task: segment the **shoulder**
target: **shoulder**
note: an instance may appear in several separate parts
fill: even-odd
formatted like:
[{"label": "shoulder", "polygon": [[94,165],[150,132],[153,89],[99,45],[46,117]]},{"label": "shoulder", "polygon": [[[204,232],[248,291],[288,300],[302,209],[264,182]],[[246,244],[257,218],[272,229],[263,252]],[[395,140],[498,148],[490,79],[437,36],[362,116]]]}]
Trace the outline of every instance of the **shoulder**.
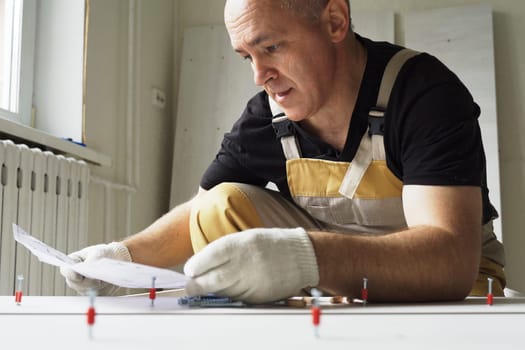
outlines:
[{"label": "shoulder", "polygon": [[242,115],[243,117],[254,118],[268,121],[269,119],[271,122],[272,115],[266,91],[262,90],[255,95],[248,101],[245,109]]},{"label": "shoulder", "polygon": [[269,152],[275,152],[279,150],[279,144],[276,138],[272,123],[272,115],[268,100],[267,92],[263,91],[254,96],[250,99],[241,115],[234,124],[230,132],[226,133],[223,140],[223,149],[229,149],[240,156],[258,157],[265,155]]},{"label": "shoulder", "polygon": [[435,56],[423,52],[408,60],[400,71],[392,92],[392,97],[402,97],[416,100],[426,93],[431,93],[435,89],[443,88],[447,89],[454,87],[453,93],[461,92],[462,98],[466,98],[470,103],[473,99],[468,90],[456,74]]},{"label": "shoulder", "polygon": [[482,148],[478,123],[480,108],[474,101],[469,91],[457,76],[436,58],[428,54],[422,53],[408,61],[400,72],[394,87],[385,117],[385,149],[390,168],[408,184],[462,184],[479,184],[479,177],[482,170]]},{"label": "shoulder", "polygon": [[221,144],[221,148],[201,179],[201,187],[208,189],[222,182],[238,182],[264,186],[276,171],[274,168],[278,166],[279,162],[275,161],[282,152],[276,139],[271,123],[272,117],[266,92],[263,91],[250,98],[240,116],[234,124],[230,131],[225,134]]},{"label": "shoulder", "polygon": [[388,116],[387,121],[395,124],[399,127],[410,127],[405,124],[420,124],[438,125],[444,122],[454,124],[463,120],[477,120],[479,113],[479,109],[470,92],[457,75],[438,59],[428,53],[422,53],[407,61],[400,71],[393,88],[387,111]]},{"label": "shoulder", "polygon": [[234,123],[232,131],[236,131],[256,129],[263,128],[271,126],[272,115],[268,100],[268,95],[264,90],[255,95],[247,102],[246,106],[238,120]]}]

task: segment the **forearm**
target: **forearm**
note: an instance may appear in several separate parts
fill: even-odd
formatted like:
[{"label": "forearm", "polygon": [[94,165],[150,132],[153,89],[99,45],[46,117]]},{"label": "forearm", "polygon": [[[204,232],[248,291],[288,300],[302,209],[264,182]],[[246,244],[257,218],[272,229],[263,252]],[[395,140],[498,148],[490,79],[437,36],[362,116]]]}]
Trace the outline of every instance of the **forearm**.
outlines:
[{"label": "forearm", "polygon": [[189,231],[189,220],[192,200],[176,207],[158,219],[144,230],[124,240],[123,242],[129,250],[134,262],[161,267],[170,267],[178,265],[186,261],[193,253]]},{"label": "forearm", "polygon": [[438,228],[425,226],[377,237],[317,232],[308,233],[312,240],[318,261],[321,288],[337,295],[359,296],[363,278],[369,278],[369,296],[371,300],[382,301],[420,301],[461,299],[468,294],[476,276],[479,262],[479,241],[477,246],[471,246],[472,241]]}]

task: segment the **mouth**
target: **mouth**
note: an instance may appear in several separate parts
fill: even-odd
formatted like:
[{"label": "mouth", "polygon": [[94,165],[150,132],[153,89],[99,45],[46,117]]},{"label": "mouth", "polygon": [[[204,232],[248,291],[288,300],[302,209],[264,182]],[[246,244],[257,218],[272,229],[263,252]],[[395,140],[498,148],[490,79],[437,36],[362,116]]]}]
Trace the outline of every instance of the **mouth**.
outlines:
[{"label": "mouth", "polygon": [[280,103],[284,101],[289,94],[291,93],[292,89],[293,88],[289,88],[289,89],[280,92],[276,92],[274,93],[276,102]]}]

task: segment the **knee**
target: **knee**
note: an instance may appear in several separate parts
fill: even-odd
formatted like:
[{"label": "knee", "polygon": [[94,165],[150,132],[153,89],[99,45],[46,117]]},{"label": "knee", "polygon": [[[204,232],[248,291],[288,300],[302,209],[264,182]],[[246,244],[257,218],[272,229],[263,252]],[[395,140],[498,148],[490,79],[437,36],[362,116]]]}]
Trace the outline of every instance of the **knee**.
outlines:
[{"label": "knee", "polygon": [[198,252],[211,242],[223,236],[231,233],[262,226],[261,220],[249,196],[242,190],[242,186],[234,183],[223,183],[216,186],[199,197],[192,207],[190,218],[190,232],[192,244],[194,252]]}]

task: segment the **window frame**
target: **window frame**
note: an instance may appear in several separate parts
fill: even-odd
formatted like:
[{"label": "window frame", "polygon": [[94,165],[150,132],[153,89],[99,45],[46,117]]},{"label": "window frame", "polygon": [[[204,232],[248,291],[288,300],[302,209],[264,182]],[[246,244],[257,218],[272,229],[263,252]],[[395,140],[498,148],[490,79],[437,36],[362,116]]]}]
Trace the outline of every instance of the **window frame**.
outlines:
[{"label": "window frame", "polygon": [[[27,126],[33,126],[32,113],[32,99],[33,91],[35,50],[36,10],[36,0],[17,0],[21,3],[22,23],[19,34],[20,38],[17,44],[16,53],[12,53],[11,72],[13,72],[13,61],[16,61],[19,66],[15,75],[10,77],[11,90],[13,87],[18,90],[17,97],[14,102],[12,100],[9,104],[16,104],[15,108],[11,107],[15,111],[0,108],[0,118],[4,118]],[[16,55],[18,56],[16,60],[12,58]],[[9,99],[14,100],[13,95]]]},{"label": "window frame", "polygon": [[[13,0],[23,2],[22,44],[20,49],[22,58],[20,80],[23,86],[19,91],[19,113],[14,113],[0,107],[0,139],[10,139],[44,149],[48,149],[57,153],[67,154],[87,161],[92,164],[109,167],[112,163],[111,157],[83,145],[78,142],[71,142],[65,139],[36,128],[36,124],[33,110],[33,98],[35,82],[35,57],[37,46],[37,37],[36,33],[37,23],[38,0]],[[89,19],[90,0],[83,0],[85,8],[84,19],[83,47],[82,88],[82,121],[82,141],[84,141],[85,96],[87,40],[87,34]]]}]

